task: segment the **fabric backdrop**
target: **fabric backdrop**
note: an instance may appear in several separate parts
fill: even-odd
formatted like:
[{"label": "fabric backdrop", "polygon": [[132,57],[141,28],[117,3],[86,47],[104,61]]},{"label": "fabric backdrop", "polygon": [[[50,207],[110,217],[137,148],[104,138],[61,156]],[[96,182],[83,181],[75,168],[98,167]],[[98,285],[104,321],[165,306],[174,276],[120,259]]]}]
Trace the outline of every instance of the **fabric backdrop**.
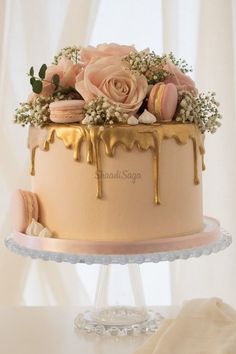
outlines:
[{"label": "fabric backdrop", "polygon": [[[23,0],[0,0],[0,97],[1,105],[0,154],[1,168],[0,172],[1,210],[0,219],[2,240],[10,231],[10,216],[8,210],[11,192],[17,188],[30,189],[30,181],[28,170],[28,153],[26,148],[27,130],[12,124],[13,111],[19,102],[25,100],[30,90],[25,73],[31,65],[38,67],[45,62],[49,64],[57,50],[67,45],[109,42],[136,44],[139,49],[149,47],[159,53],[173,51],[177,57],[185,58],[194,68],[193,76],[200,90],[216,90],[223,117],[223,126],[216,135],[206,137],[206,161],[207,169],[204,173],[204,212],[219,219],[224,227],[233,233],[236,229],[235,215],[236,177],[236,165],[234,161],[236,138],[235,98],[236,18],[236,2],[232,0],[124,0],[115,1],[107,0]],[[6,250],[1,241],[0,250],[0,304],[27,304],[31,305],[64,304],[74,304],[87,305],[92,302],[95,292],[95,285],[99,270],[99,266],[72,266],[68,264],[57,264],[27,259],[12,254]],[[219,254],[186,261],[178,261],[172,264],[165,263],[157,265],[148,264],[141,266],[145,296],[148,304],[179,304],[186,298],[218,296],[236,306],[234,278],[236,274],[236,246],[232,245],[229,249]],[[116,280],[124,280],[125,267],[116,267],[114,271]],[[137,275],[137,271],[130,269],[133,276]]]}]

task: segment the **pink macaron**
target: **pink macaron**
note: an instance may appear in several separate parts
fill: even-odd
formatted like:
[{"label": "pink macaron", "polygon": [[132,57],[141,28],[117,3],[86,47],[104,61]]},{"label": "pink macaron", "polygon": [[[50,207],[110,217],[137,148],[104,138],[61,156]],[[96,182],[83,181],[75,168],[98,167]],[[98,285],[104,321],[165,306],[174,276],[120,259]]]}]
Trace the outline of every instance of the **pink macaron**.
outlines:
[{"label": "pink macaron", "polygon": [[25,233],[26,229],[31,222],[33,218],[34,219],[38,222],[39,214],[39,209],[37,197],[35,193],[29,191],[17,190],[16,190],[12,197],[11,206],[12,221],[14,230],[20,232]]},{"label": "pink macaron", "polygon": [[84,109],[85,101],[83,100],[60,100],[62,101],[58,101],[51,103],[49,107],[50,111],[50,119],[52,122],[59,123],[74,123],[83,120],[84,116]]},{"label": "pink macaron", "polygon": [[166,84],[162,83],[156,83],[151,90],[148,101],[148,110],[157,117],[157,120],[163,122],[168,122],[172,120],[176,111],[178,99],[178,94],[177,89],[175,85],[171,83]]}]

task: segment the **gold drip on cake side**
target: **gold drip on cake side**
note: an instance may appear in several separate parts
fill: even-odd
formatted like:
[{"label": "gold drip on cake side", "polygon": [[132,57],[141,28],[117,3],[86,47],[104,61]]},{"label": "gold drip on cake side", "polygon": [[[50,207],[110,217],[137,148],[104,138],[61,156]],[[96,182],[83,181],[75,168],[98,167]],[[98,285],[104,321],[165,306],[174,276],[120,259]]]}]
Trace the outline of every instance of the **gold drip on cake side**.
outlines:
[{"label": "gold drip on cake side", "polygon": [[153,158],[154,204],[160,204],[160,190],[159,186],[161,182],[159,176],[159,164],[161,153],[161,144],[164,139],[175,139],[176,143],[182,145],[187,144],[190,138],[193,144],[194,172],[194,183],[199,185],[198,157],[200,152],[202,159],[202,169],[205,169],[204,160],[204,148],[202,135],[195,124],[180,124],[170,123],[168,124],[155,124],[150,126],[146,126],[141,124],[136,126],[108,126],[102,127],[98,126],[70,125],[59,125],[55,124],[42,128],[30,127],[28,145],[31,152],[31,167],[30,171],[31,175],[35,175],[35,156],[37,148],[45,151],[49,150],[50,146],[54,141],[55,137],[62,140],[66,148],[73,150],[73,157],[75,161],[80,161],[80,148],[82,143],[86,143],[87,155],[87,162],[95,165],[98,177],[97,182],[97,197],[102,199],[102,181],[101,174],[102,168],[100,148],[100,143],[104,144],[106,156],[114,156],[117,146],[122,144],[126,151],[131,151],[136,145],[140,151],[146,151],[151,148]]}]

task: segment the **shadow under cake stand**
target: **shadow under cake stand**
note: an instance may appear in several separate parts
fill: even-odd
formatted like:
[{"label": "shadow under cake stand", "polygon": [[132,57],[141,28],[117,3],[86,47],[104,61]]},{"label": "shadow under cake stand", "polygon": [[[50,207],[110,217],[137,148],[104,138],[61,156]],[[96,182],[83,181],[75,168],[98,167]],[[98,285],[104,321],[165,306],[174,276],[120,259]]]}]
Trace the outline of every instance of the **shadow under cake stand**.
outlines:
[{"label": "shadow under cake stand", "polygon": [[[137,242],[135,245],[130,243],[103,243],[105,242],[92,243],[77,241],[70,241],[53,238],[40,238],[36,236],[31,236],[20,233],[14,232],[5,240],[5,244],[8,249],[23,256],[29,256],[34,259],[39,259],[60,262],[68,262],[72,264],[82,263],[90,265],[95,264],[101,264],[98,280],[94,307],[90,310],[86,310],[78,315],[75,319],[74,324],[77,329],[90,333],[118,336],[135,335],[156,332],[163,317],[149,308],[145,306],[141,275],[140,273],[139,264],[150,262],[156,263],[164,261],[173,261],[179,259],[185,260],[192,257],[199,257],[203,255],[209,255],[225,249],[231,244],[232,238],[229,233],[221,228],[218,221],[209,217],[204,217],[204,229],[199,233],[173,238],[167,238]],[[136,306],[104,306],[104,296],[106,297],[112,264],[128,265],[131,286]]]}]

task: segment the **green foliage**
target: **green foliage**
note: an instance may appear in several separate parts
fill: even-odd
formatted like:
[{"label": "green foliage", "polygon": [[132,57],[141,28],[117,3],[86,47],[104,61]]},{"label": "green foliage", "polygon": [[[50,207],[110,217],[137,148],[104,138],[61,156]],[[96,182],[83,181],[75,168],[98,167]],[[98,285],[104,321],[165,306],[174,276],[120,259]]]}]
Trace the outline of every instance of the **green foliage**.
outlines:
[{"label": "green foliage", "polygon": [[34,74],[34,67],[32,66],[29,71],[30,81],[30,83],[32,87],[32,91],[37,94],[39,94],[42,92],[43,86],[43,82],[42,82],[45,77],[46,72],[47,68],[47,65],[45,64],[43,64],[40,69],[38,74],[39,76],[40,77],[36,77]]},{"label": "green foliage", "polygon": [[18,107],[15,111],[14,122],[23,126],[23,127],[28,124],[38,127],[44,126],[50,123],[50,113],[49,106],[52,102],[65,99],[64,95],[59,94],[54,97],[53,96],[45,97],[39,95],[29,102],[20,103]]},{"label": "green foliage", "polygon": [[122,112],[122,110],[119,106],[118,104],[114,104],[110,103],[107,99],[101,96],[100,96],[91,100],[85,105],[84,109],[85,117],[83,121],[82,122],[83,124],[100,125],[110,125],[121,123],[127,123],[128,115],[128,114]]},{"label": "green foliage", "polygon": [[34,77],[31,77],[30,79],[30,83],[33,87],[33,85],[36,80]]},{"label": "green foliage", "polygon": [[46,64],[43,64],[40,69],[38,75],[40,79],[41,77],[42,81],[44,79],[46,74],[47,66]]},{"label": "green foliage", "polygon": [[29,71],[29,75],[32,76],[34,76],[34,70],[33,66],[32,66]]},{"label": "green foliage", "polygon": [[55,86],[56,91],[57,90],[60,82],[60,78],[58,74],[54,74],[52,77],[52,82]]},{"label": "green foliage", "polygon": [[20,103],[18,107],[15,112],[14,121],[14,122],[23,126],[30,124],[34,126],[42,126],[48,123],[49,121],[50,113],[49,109],[49,105],[52,101],[52,97],[46,98],[39,96],[37,96],[35,99],[30,102],[26,102]]},{"label": "green foliage", "polygon": [[145,76],[149,84],[154,84],[158,82],[163,81],[171,74],[166,71],[164,67],[166,63],[166,56],[160,56],[156,55],[153,51],[151,52],[145,50],[138,52],[132,52],[128,55],[124,57],[124,63],[126,62],[129,66],[130,70],[131,70],[136,74]]},{"label": "green foliage", "polygon": [[172,75],[165,67],[166,63],[170,60],[184,73],[192,71],[192,68],[188,66],[185,60],[181,59],[176,59],[172,52],[168,54],[164,54],[163,56],[156,55],[154,51],[150,52],[145,50],[138,52],[132,52],[128,55],[124,57],[124,62],[128,63],[131,70],[135,73],[140,75],[144,75],[147,79],[149,84],[153,84],[164,81],[168,77]]},{"label": "green foliage", "polygon": [[33,80],[34,78],[32,86],[33,90],[34,93],[39,94],[42,92],[43,86],[42,81],[40,80],[36,80],[34,77]]},{"label": "green foliage", "polygon": [[174,52],[170,52],[167,56],[166,54],[166,58],[168,58],[184,73],[190,72],[192,71],[192,67],[190,67],[184,59],[176,59],[173,53]]},{"label": "green foliage", "polygon": [[80,62],[80,53],[81,47],[73,46],[69,46],[60,50],[59,52],[54,58],[53,64],[57,65],[58,63],[63,57],[68,59],[72,61],[75,65],[76,64]]},{"label": "green foliage", "polygon": [[189,92],[184,91],[180,93],[179,102],[175,118],[177,122],[187,123],[188,122],[195,123],[198,127],[201,133],[209,132],[214,134],[221,125],[221,115],[218,110],[219,104],[215,98],[215,93],[207,93],[209,94],[200,93],[196,96],[191,95]]},{"label": "green foliage", "polygon": [[54,86],[54,91],[52,95],[55,96],[59,93],[66,94],[72,93],[74,94],[75,92],[79,95],[76,90],[72,87],[68,87],[66,88],[60,85],[60,77],[58,74],[54,74],[51,79],[51,81],[45,79],[46,76],[47,66],[46,64],[43,64],[40,68],[37,76],[34,75],[34,68],[32,67],[30,68],[29,73],[30,79],[30,83],[32,87],[32,91],[37,94],[41,94],[43,89],[43,83],[45,82],[50,84]]}]

